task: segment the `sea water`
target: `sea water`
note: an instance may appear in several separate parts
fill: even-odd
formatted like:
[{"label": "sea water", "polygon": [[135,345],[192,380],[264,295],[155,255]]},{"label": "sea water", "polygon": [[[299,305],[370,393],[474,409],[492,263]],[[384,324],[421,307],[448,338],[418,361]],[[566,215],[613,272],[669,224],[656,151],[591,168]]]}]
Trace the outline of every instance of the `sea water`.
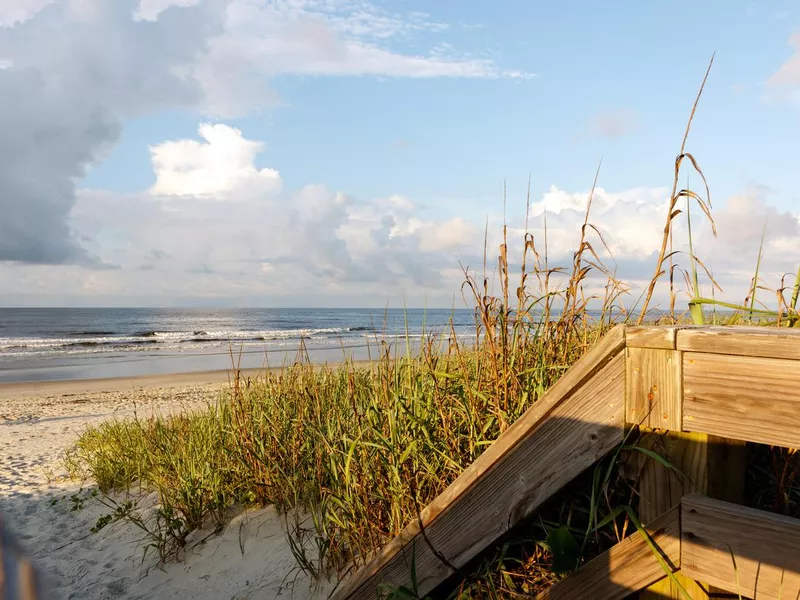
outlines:
[{"label": "sea water", "polygon": [[338,362],[346,357],[358,360],[373,358],[389,343],[393,352],[403,352],[408,345],[417,346],[423,334],[469,336],[474,330],[474,312],[464,309],[350,309],[132,308],[0,308],[0,382],[116,377],[228,369],[235,364],[243,368],[278,366],[295,360],[302,345],[309,359],[316,362]]}]

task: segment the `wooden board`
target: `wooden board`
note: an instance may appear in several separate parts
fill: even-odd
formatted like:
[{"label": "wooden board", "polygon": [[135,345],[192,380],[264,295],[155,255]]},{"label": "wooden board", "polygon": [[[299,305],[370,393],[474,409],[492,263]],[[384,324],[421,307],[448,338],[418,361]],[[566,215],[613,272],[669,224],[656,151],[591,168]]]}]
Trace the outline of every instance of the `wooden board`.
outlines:
[{"label": "wooden board", "polygon": [[800,365],[791,360],[693,353],[685,353],[683,359],[684,381],[683,431],[703,432],[734,439],[794,448],[800,447]]},{"label": "wooden board", "polygon": [[693,493],[706,493],[708,480],[707,463],[709,449],[706,434],[671,432],[665,435],[651,434],[643,439],[642,446],[662,456],[679,471],[668,469],[654,460],[649,459],[643,470],[639,485],[639,516],[643,524],[648,524],[679,504],[683,496]]},{"label": "wooden board", "polygon": [[[537,600],[571,600],[581,598],[591,598],[595,600],[620,600],[627,597],[631,594],[667,577],[665,572],[642,535],[637,531],[601,555],[593,559],[563,580],[537,596]],[[645,528],[654,543],[659,550],[662,558],[672,572],[680,568],[680,547],[679,508],[675,507]]]},{"label": "wooden board", "polygon": [[[665,467],[654,460],[648,460],[643,469],[639,483],[639,516],[644,525],[654,522],[661,515],[670,510],[676,510],[685,494],[693,492],[705,493],[708,482],[708,438],[707,434],[667,432],[663,434],[652,433],[641,441],[643,446],[661,455],[681,473]],[[641,600],[685,599],[683,592],[672,580],[663,579],[638,595]],[[675,577],[692,599],[702,599],[707,597],[701,586],[686,576],[679,573]]]},{"label": "wooden board", "polygon": [[800,329],[757,327],[704,327],[678,330],[676,348],[682,351],[760,357],[800,360]]},{"label": "wooden board", "polygon": [[[570,394],[568,402],[559,402],[530,429],[515,432],[521,439],[477,476],[469,474],[469,485],[461,486],[446,509],[425,527],[425,539],[420,535],[408,536],[400,549],[390,556],[366,578],[358,577],[358,584],[339,591],[335,598],[373,598],[379,584],[411,586],[410,571],[412,552],[416,562],[417,586],[421,595],[427,594],[452,574],[451,568],[438,557],[442,556],[451,564],[460,569],[481,551],[538,508],[564,486],[623,441],[624,411],[624,358],[620,345],[614,345],[618,353],[602,368]],[[495,450],[496,442],[487,452]]]},{"label": "wooden board", "polygon": [[[612,359],[621,354],[625,344],[625,327],[621,325],[614,328],[603,337],[538,400],[441,494],[422,511],[421,518],[427,529],[465,494],[479,479],[533,432],[538,425],[545,421],[552,411],[568,399],[586,382],[607,366]],[[419,520],[414,520],[397,536],[379,551],[375,558],[346,580],[333,596],[336,600],[350,597],[363,586],[367,590],[375,588],[377,574],[389,564],[405,548],[409,548],[421,542],[421,530]]]},{"label": "wooden board", "polygon": [[681,519],[682,540],[681,545],[681,571],[687,575],[705,581],[729,592],[760,600],[775,599],[796,599],[800,593],[800,521],[786,517],[699,496],[687,496],[682,500]]},{"label": "wooden board", "polygon": [[627,346],[630,348],[641,348],[668,349],[673,350],[677,348],[677,334],[678,330],[695,327],[690,325],[671,325],[669,326],[627,326],[626,331]]},{"label": "wooden board", "polygon": [[673,350],[628,347],[626,351],[626,370],[627,382],[626,419],[627,423],[680,431],[682,423],[681,407],[682,403],[681,394],[681,353]]}]

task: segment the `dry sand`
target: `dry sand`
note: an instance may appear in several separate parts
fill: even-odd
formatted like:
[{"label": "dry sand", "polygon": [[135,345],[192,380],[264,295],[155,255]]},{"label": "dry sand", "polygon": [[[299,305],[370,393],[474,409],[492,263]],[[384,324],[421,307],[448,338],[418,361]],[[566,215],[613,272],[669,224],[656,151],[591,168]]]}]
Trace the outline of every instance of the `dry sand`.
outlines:
[{"label": "dry sand", "polygon": [[[214,400],[229,377],[225,371],[181,375],[102,380],[0,385],[0,512],[52,584],[46,598],[71,599],[188,598],[206,600],[293,598],[297,600],[326,597],[331,585],[315,586],[297,570],[282,528],[282,520],[271,508],[239,514],[223,533],[189,548],[183,561],[156,568],[153,556],[142,561],[143,549],[140,531],[126,521],[117,522],[94,534],[89,531],[99,517],[111,511],[87,493],[91,485],[67,480],[59,461],[62,451],[72,443],[86,424],[133,414],[134,409],[140,414],[192,410]],[[73,510],[75,493],[85,500],[80,510]]]}]

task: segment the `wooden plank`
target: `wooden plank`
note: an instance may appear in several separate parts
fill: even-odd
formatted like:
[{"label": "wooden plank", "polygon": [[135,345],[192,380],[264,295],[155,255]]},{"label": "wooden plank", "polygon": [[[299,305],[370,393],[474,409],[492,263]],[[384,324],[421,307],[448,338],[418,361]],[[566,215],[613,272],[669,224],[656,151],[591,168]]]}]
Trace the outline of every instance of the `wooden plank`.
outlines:
[{"label": "wooden plank", "polygon": [[681,521],[682,536],[681,549],[681,569],[685,574],[708,582],[731,593],[761,600],[772,599],[796,599],[800,594],[800,520],[699,496],[688,496],[682,500]]},{"label": "wooden plank", "polygon": [[[711,498],[740,504],[744,502],[745,484],[745,475],[747,467],[747,461],[746,442],[729,438],[724,438],[712,435],[706,435],[707,457],[707,477],[705,495]],[[697,434],[683,434],[687,435],[699,435]],[[687,490],[687,494],[692,492]]]},{"label": "wooden plank", "polygon": [[[674,350],[630,347],[626,349],[626,419],[628,423],[637,423],[647,428],[680,430],[682,401],[681,396],[681,366],[680,353]],[[632,457],[646,461],[642,468],[639,483],[639,503],[640,519],[647,525],[677,505],[686,490],[687,480],[643,455]],[[653,433],[642,438],[642,446],[663,456],[676,465],[682,464],[692,471],[692,476],[701,478],[700,485],[705,486],[705,462],[704,447],[691,440],[669,437]],[[655,598],[661,595],[673,597],[671,581],[666,580],[658,583],[642,594],[642,598]],[[685,587],[692,588],[688,581]],[[698,450],[702,455],[695,456]]]},{"label": "wooden plank", "polygon": [[[552,412],[569,398],[586,382],[607,366],[615,357],[621,354],[625,344],[625,326],[621,325],[614,328],[603,337],[538,400],[441,494],[422,511],[421,517],[427,531],[437,519],[444,514],[491,469],[503,460],[507,454],[531,435],[538,426],[545,422]],[[373,559],[342,584],[335,594],[334,599],[350,598],[359,588],[374,589],[378,573],[393,561],[403,548],[424,546],[419,520],[414,520],[397,536],[381,549]]]},{"label": "wooden plank", "polygon": [[684,386],[683,429],[687,431],[703,432],[734,439],[793,448],[800,448],[800,364],[790,360],[693,353],[686,353],[683,358]]},{"label": "wooden plank", "polygon": [[[744,448],[731,449],[728,439],[710,437],[707,433],[682,433],[682,426],[682,351],[628,348],[628,419],[632,410],[652,409],[644,423],[651,428],[673,430],[663,434],[654,432],[643,438],[642,445],[664,457],[676,470],[666,468],[652,459],[644,465],[639,482],[639,509],[642,522],[647,523],[677,505],[684,495],[692,492],[715,493],[727,500],[741,500],[741,487],[731,482],[744,480],[744,455],[736,452]],[[639,595],[644,600],[655,598],[682,598],[684,593],[672,580],[662,580]],[[704,598],[708,595],[701,585],[680,573],[676,578],[692,598]],[[722,469],[714,468],[724,458],[732,461]]]},{"label": "wooden plank", "polygon": [[[643,469],[639,483],[639,516],[644,525],[654,522],[661,515],[678,507],[683,496],[688,493],[695,492],[705,493],[708,482],[708,453],[707,434],[689,434],[678,432],[669,432],[664,434],[652,433],[642,440],[642,446],[652,450],[665,458],[681,472],[666,468],[654,460],[648,460]],[[663,579],[641,593],[638,597],[643,600],[685,599],[682,590],[670,579]],[[708,596],[698,583],[679,573],[675,578],[693,599],[702,599]]]},{"label": "wooden plank", "polygon": [[693,493],[706,493],[708,485],[708,438],[706,434],[670,432],[666,434],[651,433],[642,440],[641,446],[651,450],[663,457],[681,472],[666,468],[652,459],[648,459],[639,482],[639,513],[641,521],[646,525],[679,504],[683,496]]},{"label": "wooden plank", "polygon": [[800,360],[800,329],[767,327],[706,327],[681,330],[677,332],[677,349],[682,351],[760,357]]},{"label": "wooden plank", "polygon": [[626,333],[627,346],[630,348],[642,348],[665,349],[672,350],[676,349],[677,331],[688,326],[627,326]]},{"label": "wooden plank", "polygon": [[682,423],[681,353],[673,350],[629,347],[626,351],[627,395],[626,404],[626,421],[631,424],[636,424],[656,428],[680,431]]},{"label": "wooden plank", "polygon": [[[668,577],[641,533],[637,531],[606,552],[587,563],[563,580],[537,596],[537,600],[571,600],[579,598],[591,598],[595,600],[620,600],[658,581]],[[680,539],[679,508],[675,507],[654,521],[645,529],[660,552],[662,558],[674,573],[680,566]]]},{"label": "wooden plank", "polygon": [[470,473],[472,484],[459,489],[455,500],[425,528],[425,539],[416,535],[365,579],[359,578],[359,584],[337,593],[336,598],[373,598],[379,584],[411,586],[410,571],[412,552],[416,563],[417,586],[421,596],[429,593],[452,574],[452,569],[439,558],[444,557],[450,565],[460,569],[481,551],[538,508],[566,484],[622,442],[624,431],[624,357],[616,344],[617,354],[604,367],[569,396],[569,402],[559,402],[544,418],[537,420],[532,431],[515,431],[522,439],[477,477]]}]

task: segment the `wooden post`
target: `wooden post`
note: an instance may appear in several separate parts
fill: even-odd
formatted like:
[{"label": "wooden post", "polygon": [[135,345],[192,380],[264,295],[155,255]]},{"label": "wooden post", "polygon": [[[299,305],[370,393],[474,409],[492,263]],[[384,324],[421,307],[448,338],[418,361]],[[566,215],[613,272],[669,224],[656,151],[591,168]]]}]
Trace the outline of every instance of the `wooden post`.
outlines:
[{"label": "wooden post", "polygon": [[[662,347],[658,348],[629,347],[626,351],[626,418],[629,423],[639,424],[644,436],[643,445],[664,457],[676,470],[669,469],[648,458],[643,466],[639,483],[639,510],[642,523],[647,525],[677,505],[684,494],[699,493],[730,501],[742,501],[744,468],[744,444],[702,433],[682,433],[683,381],[682,351]],[[641,593],[640,598],[649,600],[667,598],[676,599],[685,597],[670,579],[664,579]],[[709,587],[678,574],[677,579],[693,599],[709,598]]]}]

